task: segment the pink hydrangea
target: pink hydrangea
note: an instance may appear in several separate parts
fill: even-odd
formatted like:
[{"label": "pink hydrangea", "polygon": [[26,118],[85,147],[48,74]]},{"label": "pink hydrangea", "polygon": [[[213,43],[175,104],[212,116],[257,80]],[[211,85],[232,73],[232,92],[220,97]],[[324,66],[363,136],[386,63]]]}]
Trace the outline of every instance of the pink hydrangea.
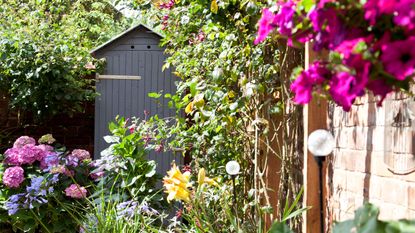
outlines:
[{"label": "pink hydrangea", "polygon": [[24,169],[19,166],[13,166],[15,167],[10,167],[6,169],[3,175],[3,184],[8,187],[13,188],[18,188],[20,185],[24,180]]},{"label": "pink hydrangea", "polygon": [[70,186],[65,189],[65,192],[66,196],[73,198],[78,199],[86,198],[87,194],[87,190],[83,187],[77,184],[71,184]]},{"label": "pink hydrangea", "polygon": [[39,150],[38,151],[37,160],[41,162],[45,160],[46,156],[50,155],[50,154],[54,153],[54,149],[53,147],[49,145],[42,144],[35,147]]},{"label": "pink hydrangea", "polygon": [[19,144],[18,147],[14,147],[7,150],[6,149],[5,156],[5,163],[11,165],[17,165],[32,164],[36,161],[38,161],[42,162],[46,156],[46,155],[50,154],[53,150],[53,147],[51,147],[47,145],[42,145],[36,146],[33,144],[28,144],[21,146],[23,144]]},{"label": "pink hydrangea", "polygon": [[75,149],[75,151],[74,149],[70,155],[71,156],[75,157],[80,161],[87,160],[85,159],[90,159],[91,157],[89,152],[85,150],[81,149]]},{"label": "pink hydrangea", "polygon": [[35,139],[31,137],[27,136],[22,136],[20,137],[14,142],[13,147],[16,148],[21,148],[25,146],[26,145],[30,145],[34,146],[36,143]]}]

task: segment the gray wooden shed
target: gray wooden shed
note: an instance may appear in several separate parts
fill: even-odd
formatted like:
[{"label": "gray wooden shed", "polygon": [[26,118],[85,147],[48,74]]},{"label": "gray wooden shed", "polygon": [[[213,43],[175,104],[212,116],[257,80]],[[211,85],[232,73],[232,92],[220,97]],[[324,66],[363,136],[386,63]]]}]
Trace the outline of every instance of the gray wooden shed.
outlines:
[{"label": "gray wooden shed", "polygon": [[[167,108],[167,101],[162,99],[156,100],[147,96],[149,92],[175,93],[176,87],[174,83],[175,79],[170,70],[161,71],[165,59],[164,50],[159,44],[162,36],[141,24],[131,28],[90,52],[97,59],[105,58],[106,62],[105,71],[101,74],[97,74],[97,82],[96,86],[97,92],[101,94],[95,99],[95,136],[94,143],[95,150],[94,157],[98,158],[102,150],[109,146],[103,139],[104,136],[109,135],[108,124],[115,119],[117,115],[127,118],[135,116],[144,119],[144,110],[149,111],[151,115],[158,114],[159,117],[163,117],[174,116],[175,110]],[[170,164],[174,157],[173,153],[160,153],[152,152],[149,156],[150,159],[154,159],[158,164],[158,171],[163,172],[170,168]]]}]

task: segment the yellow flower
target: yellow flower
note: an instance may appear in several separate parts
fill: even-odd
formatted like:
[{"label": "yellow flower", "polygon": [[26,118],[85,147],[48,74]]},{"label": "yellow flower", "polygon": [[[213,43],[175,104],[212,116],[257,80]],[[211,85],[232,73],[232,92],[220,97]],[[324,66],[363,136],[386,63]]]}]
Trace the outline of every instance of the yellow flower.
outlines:
[{"label": "yellow flower", "polygon": [[202,168],[199,170],[198,177],[198,182],[200,187],[203,183],[208,183],[206,184],[211,185],[218,186],[217,182],[215,180],[208,177],[206,177],[206,173],[204,168]]},{"label": "yellow flower", "polygon": [[167,172],[167,177],[166,175],[163,179],[163,183],[165,190],[166,188],[166,193],[168,193],[167,201],[169,202],[174,199],[177,200],[182,200],[186,202],[190,202],[190,191],[191,190],[187,189],[191,187],[190,178],[190,172],[184,172],[183,175],[174,163],[171,169],[171,170]]}]

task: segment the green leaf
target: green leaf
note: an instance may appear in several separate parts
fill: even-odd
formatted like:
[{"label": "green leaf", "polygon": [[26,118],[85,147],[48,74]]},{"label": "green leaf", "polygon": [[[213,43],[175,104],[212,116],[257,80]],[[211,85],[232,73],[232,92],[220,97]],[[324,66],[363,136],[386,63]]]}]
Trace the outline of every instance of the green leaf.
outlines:
[{"label": "green leaf", "polygon": [[148,92],[148,97],[152,98],[156,98],[156,99],[161,97],[163,95],[161,93],[151,92],[149,94]]},{"label": "green leaf", "polygon": [[269,233],[293,233],[293,232],[286,224],[281,222],[275,221],[272,225],[268,232]]},{"label": "green leaf", "polygon": [[309,12],[313,6],[314,6],[315,2],[314,0],[302,0],[300,4],[299,5],[303,7],[305,11],[305,12]]}]

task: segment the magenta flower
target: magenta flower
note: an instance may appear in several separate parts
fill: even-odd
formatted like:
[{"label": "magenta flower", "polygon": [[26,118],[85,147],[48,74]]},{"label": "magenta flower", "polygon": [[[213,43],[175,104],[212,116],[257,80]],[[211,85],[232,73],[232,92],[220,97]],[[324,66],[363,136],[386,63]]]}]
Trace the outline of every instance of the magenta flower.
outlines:
[{"label": "magenta flower", "polygon": [[398,0],[369,0],[365,3],[364,8],[365,13],[364,15],[365,19],[369,21],[370,25],[374,25],[376,24],[376,20],[383,14],[391,14],[395,11],[397,4]]},{"label": "magenta flower", "polygon": [[370,61],[364,60],[361,54],[353,54],[344,60],[344,64],[355,70],[354,71],[355,75],[351,75],[350,73],[344,72],[337,73],[330,81],[330,88],[329,92],[335,102],[341,106],[342,106],[345,111],[349,111],[356,97],[360,96],[364,94],[364,90],[368,82],[371,69],[371,65]]},{"label": "magenta flower", "polygon": [[83,187],[77,184],[71,184],[70,186],[65,189],[65,192],[66,196],[73,198],[78,199],[86,198],[87,194],[87,190]]},{"label": "magenta flower", "polygon": [[19,166],[13,166],[15,167],[10,167],[6,169],[3,175],[3,184],[8,187],[11,188],[18,188],[20,185],[24,180],[24,169]]},{"label": "magenta flower", "polygon": [[371,91],[372,91],[374,95],[376,95],[381,96],[381,100],[379,101],[378,105],[381,105],[383,101],[390,92],[392,92],[392,89],[384,80],[378,79],[374,80],[370,80],[367,85],[366,87]]},{"label": "magenta flower", "polygon": [[359,94],[359,90],[354,90],[356,89],[352,87],[358,86],[356,77],[346,72],[340,72],[333,76],[330,82],[330,88],[329,92],[332,98],[338,105],[342,106],[345,111],[349,111],[355,99]]},{"label": "magenta flower", "polygon": [[405,40],[395,41],[383,44],[381,47],[382,51],[381,60],[383,64],[386,71],[394,76],[398,80],[405,80],[409,76],[414,74],[415,60],[415,37],[412,37]]},{"label": "magenta flower", "polygon": [[26,136],[22,136],[20,137],[14,142],[13,147],[16,148],[21,148],[26,145],[30,145],[34,146],[36,143],[35,139],[31,137]]},{"label": "magenta flower", "polygon": [[314,44],[313,48],[315,51],[319,51],[325,48],[333,49],[339,45],[346,37],[347,30],[337,15],[338,11],[332,8],[315,8],[310,12],[309,17],[311,21],[313,29],[316,33],[314,40]]},{"label": "magenta flower", "polygon": [[298,104],[305,104],[309,103],[312,97],[313,88],[321,84],[330,77],[330,72],[321,61],[316,61],[311,65],[309,69],[302,72],[290,86],[291,90],[295,93],[294,102]]},{"label": "magenta flower", "polygon": [[407,30],[414,30],[415,28],[415,2],[412,0],[401,0],[396,6],[396,10],[397,14],[394,17],[394,22],[398,25],[406,27]]},{"label": "magenta flower", "polygon": [[357,31],[355,35],[352,35],[349,33],[348,37],[350,37],[350,39],[345,39],[333,50],[340,53],[341,54],[342,54],[344,59],[348,59],[353,53],[356,54],[356,52],[355,50],[358,44],[361,43],[369,43],[373,40],[373,36],[366,37],[362,37],[356,36],[359,34]]},{"label": "magenta flower", "polygon": [[265,40],[265,39],[268,35],[277,25],[275,21],[275,19],[276,15],[269,10],[268,8],[264,8],[262,11],[262,15],[261,18],[258,23],[259,23],[258,33],[257,37],[254,41],[254,44],[257,44]]},{"label": "magenta flower", "polygon": [[137,125],[133,124],[129,127],[129,131],[131,134],[135,132],[136,126]]},{"label": "magenta flower", "polygon": [[277,14],[275,16],[272,22],[276,24],[278,28],[278,32],[282,35],[286,36],[290,36],[292,34],[292,30],[295,25],[294,24],[293,19],[296,9],[296,5],[292,0],[288,0],[288,1],[281,5],[279,10]]}]

